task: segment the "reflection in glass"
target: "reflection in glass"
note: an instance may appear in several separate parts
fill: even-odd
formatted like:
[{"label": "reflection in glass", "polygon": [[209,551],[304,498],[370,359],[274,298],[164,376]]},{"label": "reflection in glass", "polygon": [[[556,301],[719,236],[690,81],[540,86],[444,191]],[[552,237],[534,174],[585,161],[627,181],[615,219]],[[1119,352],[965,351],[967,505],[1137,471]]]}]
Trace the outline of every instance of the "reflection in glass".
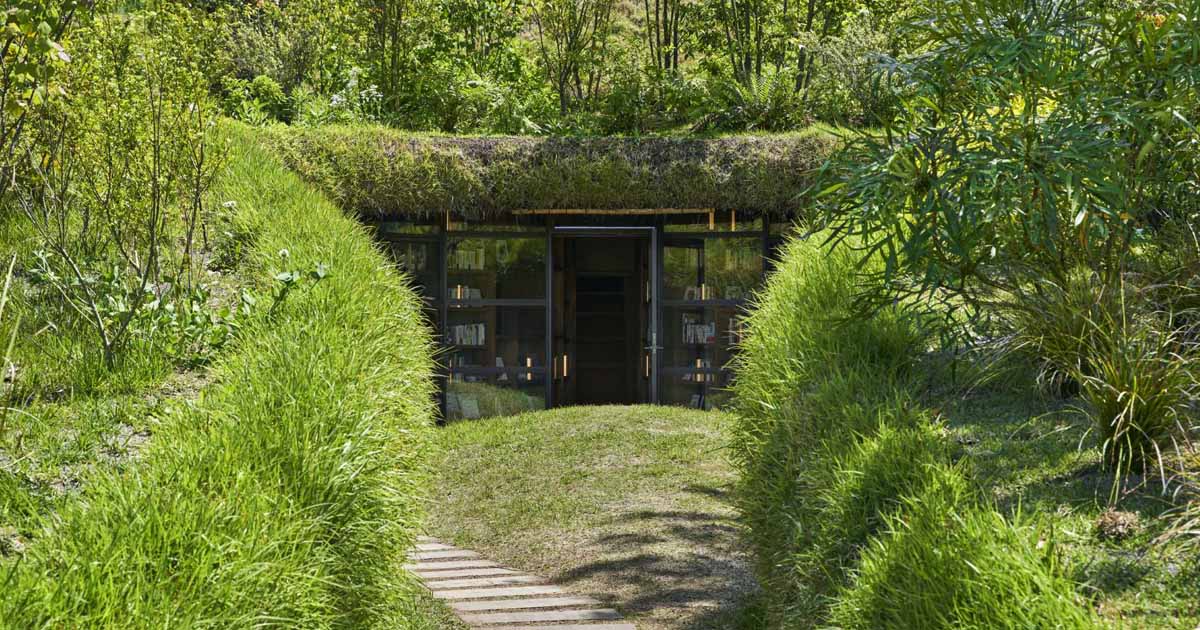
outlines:
[{"label": "reflection in glass", "polygon": [[438,283],[439,279],[437,241],[405,240],[395,240],[387,243],[388,250],[401,271],[410,277],[415,287],[421,295],[429,300],[435,300],[439,299]]},{"label": "reflection in glass", "polygon": [[543,306],[453,306],[449,309],[445,337],[449,347],[447,359],[450,370],[450,381],[447,388],[446,415],[448,420],[478,418],[519,413],[527,410],[544,408],[546,368],[545,353],[545,311]]},{"label": "reflection in glass", "polygon": [[546,243],[544,238],[456,238],[450,240],[447,253],[448,273],[448,292],[451,300],[528,299],[541,299],[545,297],[545,275]]},{"label": "reflection in glass", "polygon": [[518,414],[527,411],[545,409],[544,384],[540,377],[529,382],[497,381],[496,377],[455,375],[448,385],[446,393],[446,420],[474,419]]},{"label": "reflection in glass", "polygon": [[748,298],[760,281],[762,270],[762,240],[757,238],[709,238],[667,242],[664,248],[663,273],[664,298],[668,300],[742,300]]}]

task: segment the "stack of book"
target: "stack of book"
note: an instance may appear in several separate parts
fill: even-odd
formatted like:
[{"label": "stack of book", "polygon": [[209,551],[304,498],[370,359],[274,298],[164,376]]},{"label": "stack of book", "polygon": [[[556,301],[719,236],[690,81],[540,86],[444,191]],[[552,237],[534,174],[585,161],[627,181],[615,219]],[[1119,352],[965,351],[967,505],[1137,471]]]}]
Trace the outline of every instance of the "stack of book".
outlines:
[{"label": "stack of book", "polygon": [[485,251],[482,247],[468,249],[462,248],[455,249],[450,257],[449,266],[451,269],[462,270],[481,270],[485,268]]},{"label": "stack of book", "polygon": [[486,326],[482,323],[464,324],[451,326],[450,331],[450,342],[455,345],[478,346],[486,344]]},{"label": "stack of book", "polygon": [[683,337],[683,342],[687,344],[710,344],[715,342],[716,338],[716,326],[715,322],[703,323],[698,316],[688,314],[684,314],[682,323]]}]

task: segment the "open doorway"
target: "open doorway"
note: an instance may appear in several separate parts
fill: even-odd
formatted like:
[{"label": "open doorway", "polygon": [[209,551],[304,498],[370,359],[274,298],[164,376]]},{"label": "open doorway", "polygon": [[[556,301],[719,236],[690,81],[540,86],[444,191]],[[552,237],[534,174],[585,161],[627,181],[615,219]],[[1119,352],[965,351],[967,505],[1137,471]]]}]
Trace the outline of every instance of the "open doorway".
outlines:
[{"label": "open doorway", "polygon": [[653,329],[652,240],[649,229],[629,232],[615,231],[596,232],[566,231],[555,235],[553,246],[555,280],[553,294],[555,355],[560,357],[556,367],[554,404],[559,405],[588,404],[629,404],[651,402],[653,391],[649,334]]}]

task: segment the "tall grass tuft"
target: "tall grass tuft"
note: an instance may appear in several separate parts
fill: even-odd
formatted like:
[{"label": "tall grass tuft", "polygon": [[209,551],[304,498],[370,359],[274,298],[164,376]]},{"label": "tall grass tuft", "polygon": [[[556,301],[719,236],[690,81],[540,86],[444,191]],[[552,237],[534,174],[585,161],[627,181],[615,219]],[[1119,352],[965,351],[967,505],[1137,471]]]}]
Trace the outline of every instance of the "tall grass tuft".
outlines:
[{"label": "tall grass tuft", "polygon": [[875,539],[863,555],[854,580],[838,597],[832,616],[834,625],[849,630],[968,629],[1097,628],[1101,626],[1076,593],[1073,585],[1057,567],[1057,553],[1048,534],[1018,518],[1015,524],[992,509],[975,509],[974,489],[954,467],[932,468],[932,479],[924,490],[903,500],[902,509],[889,516],[886,534]]},{"label": "tall grass tuft", "polygon": [[1077,374],[1081,384],[1081,394],[1098,433],[1105,463],[1120,477],[1138,469],[1144,474],[1150,467],[1157,466],[1161,477],[1165,480],[1167,459],[1181,454],[1181,441],[1188,441],[1192,430],[1192,409],[1198,390],[1194,365],[1197,356],[1193,343],[1171,325],[1169,316],[1164,326],[1158,326],[1156,320],[1133,322],[1127,314],[1119,320],[1096,323],[1091,343],[1085,348],[1082,361],[1085,367]]},{"label": "tall grass tuft", "polygon": [[431,342],[415,294],[392,272],[363,229],[285,170],[244,127],[231,127],[232,165],[217,183],[211,208],[231,200],[256,237],[241,272],[266,280],[280,249],[289,249],[291,265],[309,269],[321,262],[330,269],[324,281],[291,293],[272,315],[248,321],[238,345],[214,367],[215,382],[195,404],[165,418],[141,460],[127,471],[100,475],[89,484],[86,500],[68,506],[50,522],[0,589],[0,620],[7,627],[361,627],[372,626],[423,627],[420,620],[404,618],[403,584],[397,562],[413,540],[420,513],[426,432],[431,420],[432,380]]},{"label": "tall grass tuft", "polygon": [[[757,570],[775,624],[787,619],[816,619],[825,607],[834,576],[844,573],[843,554],[826,557],[818,542],[829,497],[824,494],[834,480],[840,458],[861,439],[871,437],[880,426],[913,427],[929,421],[909,392],[910,362],[926,341],[918,328],[897,311],[888,310],[869,320],[855,319],[858,254],[847,249],[826,249],[818,235],[805,239],[796,238],[788,243],[780,266],[756,300],[749,319],[749,330],[736,365],[735,399],[737,418],[732,430],[731,455],[740,475],[735,496],[757,563]],[[825,537],[836,538],[836,533],[826,529]]]}]

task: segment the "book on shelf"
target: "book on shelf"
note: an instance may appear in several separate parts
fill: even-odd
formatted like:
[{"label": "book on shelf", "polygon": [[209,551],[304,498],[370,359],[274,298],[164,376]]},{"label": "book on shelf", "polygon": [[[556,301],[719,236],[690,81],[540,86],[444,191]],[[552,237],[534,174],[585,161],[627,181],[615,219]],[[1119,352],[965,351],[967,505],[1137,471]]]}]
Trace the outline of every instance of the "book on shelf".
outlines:
[{"label": "book on shelf", "polygon": [[486,344],[486,325],[483,323],[474,323],[472,324],[463,324],[455,325],[450,328],[450,335],[452,344],[464,346],[478,346]]},{"label": "book on shelf", "polygon": [[451,292],[452,299],[459,300],[482,300],[482,294],[481,289],[468,286],[469,285],[456,285]]},{"label": "book on shelf", "polygon": [[700,316],[686,313],[682,315],[682,325],[683,343],[688,344],[710,344],[715,342],[716,338],[716,326],[715,322],[704,322]]},{"label": "book on shelf", "polygon": [[[691,382],[702,383],[709,382],[711,375],[704,373],[687,373],[682,376],[682,380],[686,382]],[[696,359],[695,367],[700,369],[711,368],[711,360],[707,359]]]}]

